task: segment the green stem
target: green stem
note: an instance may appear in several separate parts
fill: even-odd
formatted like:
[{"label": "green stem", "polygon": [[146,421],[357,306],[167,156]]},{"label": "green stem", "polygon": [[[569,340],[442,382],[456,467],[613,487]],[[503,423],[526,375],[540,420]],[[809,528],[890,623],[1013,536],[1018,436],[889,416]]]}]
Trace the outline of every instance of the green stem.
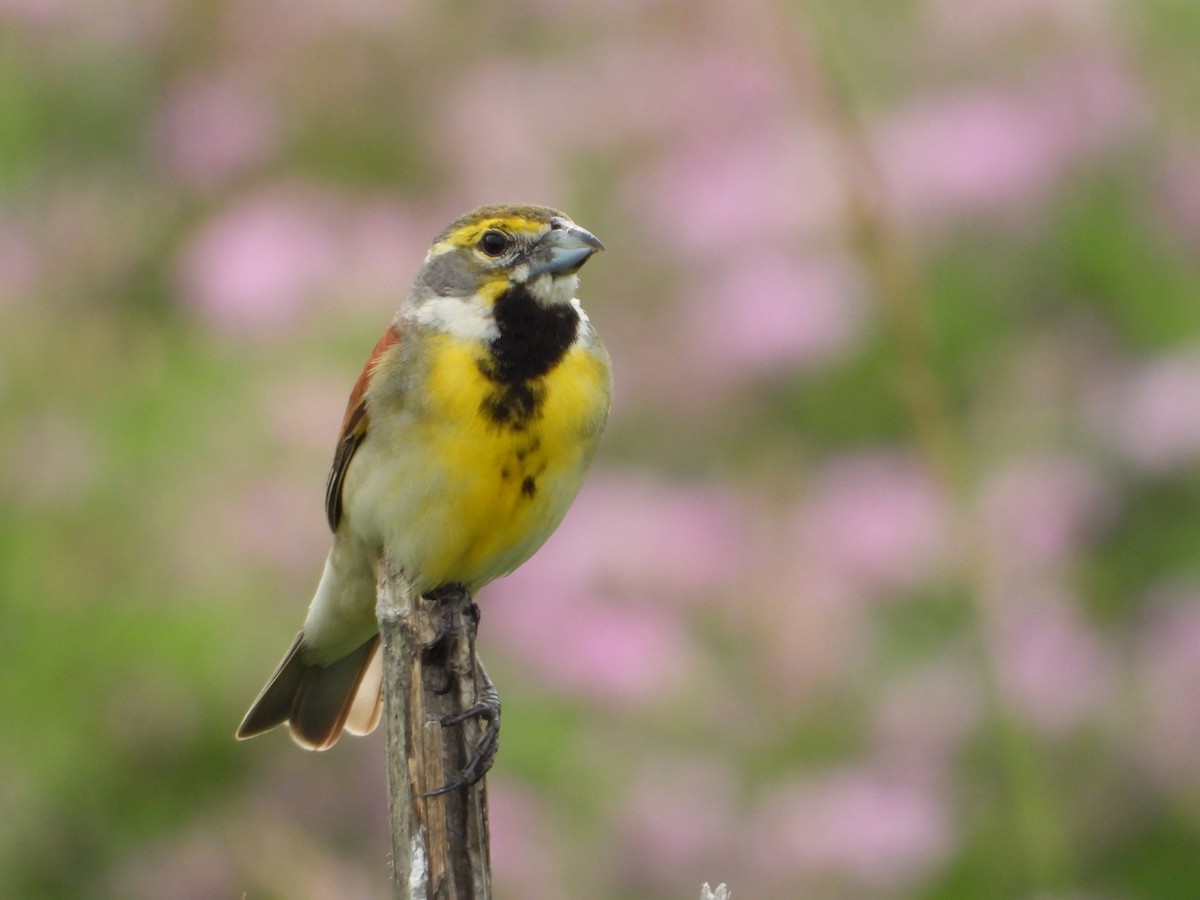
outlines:
[{"label": "green stem", "polygon": [[[955,502],[957,534],[965,541],[959,578],[966,589],[971,616],[970,635],[988,705],[988,721],[1008,807],[1015,852],[1007,857],[1017,861],[1026,888],[1038,891],[1059,890],[1071,882],[1066,827],[1034,738],[1006,703],[987,638],[989,611],[984,599],[988,582],[988,546],[974,513],[974,489],[969,475],[967,442],[951,414],[946,392],[936,369],[922,303],[923,288],[913,257],[887,212],[885,187],[876,161],[858,123],[852,95],[845,75],[852,65],[838,46],[820,0],[809,0],[818,71],[805,70],[803,76],[819,86],[814,98],[838,144],[848,202],[852,239],[871,271],[894,352],[899,398],[909,418],[917,451],[933,477]],[[776,34],[797,35],[798,22],[790,19]],[[795,47],[781,58],[796,60]],[[779,13],[789,15],[785,3]]]}]

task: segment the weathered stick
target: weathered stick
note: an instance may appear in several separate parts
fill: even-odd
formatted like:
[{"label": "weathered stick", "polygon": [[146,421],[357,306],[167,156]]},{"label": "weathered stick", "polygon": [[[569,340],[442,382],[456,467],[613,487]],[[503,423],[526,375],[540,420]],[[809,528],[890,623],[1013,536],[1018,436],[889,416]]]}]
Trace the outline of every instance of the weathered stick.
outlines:
[{"label": "weathered stick", "polygon": [[392,843],[392,897],[397,900],[489,900],[491,893],[489,838],[485,781],[433,797],[426,794],[443,786],[462,770],[480,730],[475,719],[444,729],[439,719],[472,706],[476,701],[474,646],[463,628],[446,642],[445,653],[424,653],[443,623],[441,602],[414,596],[392,560],[384,559],[378,587],[377,615],[382,639],[384,707],[383,720],[386,731],[388,805]]}]

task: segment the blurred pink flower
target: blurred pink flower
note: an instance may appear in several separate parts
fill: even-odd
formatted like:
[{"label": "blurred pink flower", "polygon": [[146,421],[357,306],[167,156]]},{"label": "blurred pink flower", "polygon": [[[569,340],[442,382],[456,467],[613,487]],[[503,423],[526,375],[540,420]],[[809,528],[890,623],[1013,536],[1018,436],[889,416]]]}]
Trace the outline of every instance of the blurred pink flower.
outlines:
[{"label": "blurred pink flower", "polygon": [[1161,176],[1162,183],[1160,191],[1163,204],[1179,225],[1181,237],[1190,240],[1192,248],[1197,245],[1196,239],[1200,232],[1200,146],[1188,146],[1171,149]]},{"label": "blurred pink flower", "polygon": [[523,605],[510,595],[504,609],[489,594],[482,601],[489,634],[495,633],[507,646],[508,652],[556,690],[619,705],[655,705],[673,694],[684,682],[687,674],[694,666],[693,650],[679,618],[662,609],[604,604],[565,583],[540,585],[538,593],[526,592]]},{"label": "blurred pink flower", "polygon": [[727,595],[726,606],[740,629],[748,619],[756,626],[750,638],[761,651],[752,658],[757,671],[771,687],[770,695],[760,698],[768,706],[786,698],[786,702],[797,703],[817,697],[859,674],[872,651],[872,637],[861,598],[841,576],[828,571],[808,557],[797,553],[794,544],[784,539],[770,556],[764,556],[748,578]]},{"label": "blurred pink flower", "polygon": [[[686,136],[717,135],[755,130],[755,123],[775,121],[791,102],[787,86],[761,54],[735,47],[726,33],[664,35],[625,31],[595,45],[591,56],[569,70],[567,78],[558,83],[561,104],[552,112],[556,115],[569,114],[583,97],[589,98],[589,115],[579,117],[578,128],[558,132],[561,138],[586,146],[627,145],[651,141],[687,141]],[[711,32],[721,27],[705,15],[705,23]]]},{"label": "blurred pink flower", "polygon": [[[400,204],[385,196],[361,203],[344,224],[344,257],[339,267],[337,304],[339,311],[352,304],[379,322],[380,331],[404,298],[423,260],[431,241],[449,218],[434,224],[424,224]],[[370,345],[363,350],[365,361]]]},{"label": "blurred pink flower", "polygon": [[819,567],[846,583],[852,592],[879,594],[911,588],[927,578],[946,556],[950,537],[947,505],[936,485],[909,458],[880,451],[837,458],[813,475],[812,490],[798,512],[794,526],[797,552],[813,567]]},{"label": "blurred pink flower", "polygon": [[946,797],[929,783],[863,767],[842,770],[789,785],[772,785],[747,834],[747,852],[757,861],[761,875],[782,880],[809,879],[818,885],[832,878],[846,882],[857,890],[899,891],[914,886],[920,879],[946,861],[953,851],[952,825]]},{"label": "blurred pink flower", "polygon": [[1137,722],[1130,733],[1145,764],[1164,789],[1176,794],[1183,788],[1193,797],[1200,784],[1200,705],[1197,701],[1200,696],[1200,590],[1194,585],[1181,584],[1163,588],[1149,602],[1149,613],[1137,637],[1135,674],[1140,706]]},{"label": "blurred pink flower", "polygon": [[1056,592],[1043,589],[1039,594],[1012,601],[997,609],[992,641],[999,681],[1010,703],[1037,726],[1052,734],[1064,734],[1112,707],[1116,662],[1099,633],[1067,598]]},{"label": "blurred pink flower", "polygon": [[696,361],[689,369],[719,381],[774,373],[827,362],[850,351],[861,334],[864,315],[861,280],[850,263],[829,258],[796,259],[780,252],[738,258],[729,268],[694,285],[678,303],[679,320],[683,322]]},{"label": "blurred pink flower", "polygon": [[611,866],[619,873],[628,872],[627,878],[653,890],[653,896],[667,896],[685,877],[700,880],[724,875],[738,850],[737,774],[729,761],[656,757],[626,780],[625,796],[619,801],[616,845],[618,857]]},{"label": "blurred pink flower", "polygon": [[157,124],[156,147],[167,172],[185,185],[212,188],[228,180],[273,152],[278,140],[279,123],[276,111],[259,86],[252,82],[223,75],[206,74],[192,77],[176,85],[168,92]]},{"label": "blurred pink flower", "polygon": [[29,298],[37,288],[40,264],[39,255],[34,242],[24,229],[14,223],[0,220],[0,307],[15,301]]},{"label": "blurred pink flower", "polygon": [[[553,134],[563,129],[560,123],[552,131],[540,126],[546,106],[557,107],[553,100],[556,77],[543,83],[546,72],[516,58],[491,58],[469,70],[440,106],[441,158],[455,172],[451,180],[457,194],[464,197],[463,206],[474,206],[477,202],[504,202],[528,200],[553,205],[553,198],[564,196],[559,157],[552,142]],[[481,159],[479,135],[486,135],[486,159]],[[506,97],[505,103],[496,103],[496,97]]]},{"label": "blurred pink flower", "polygon": [[0,20],[7,18],[62,43],[63,47],[78,55],[80,46],[86,45],[88,54],[95,54],[99,51],[117,51],[129,57],[170,38],[176,23],[173,19],[178,5],[165,0],[92,0],[86,3],[75,0],[0,0]]},{"label": "blurred pink flower", "polygon": [[229,334],[267,337],[293,323],[335,273],[339,243],[338,232],[329,209],[315,197],[296,190],[267,190],[241,198],[206,221],[183,247],[176,272],[182,296],[214,330]]},{"label": "blurred pink flower", "polygon": [[626,596],[640,602],[689,606],[718,591],[735,576],[747,549],[743,516],[736,498],[728,491],[701,484],[674,484],[643,475],[596,472],[588,479],[562,525],[534,558],[491,590],[509,596],[541,590],[546,584],[586,585],[610,595]]},{"label": "blurred pink flower", "polygon": [[[694,134],[697,145],[710,136],[755,130],[752,123],[776,120],[787,102],[786,91],[758,56],[732,51],[726,36],[674,38],[620,31],[607,35],[613,20],[606,6],[600,14],[604,25],[595,28],[587,45],[578,47],[569,67],[556,58],[544,62],[527,57],[489,58],[463,71],[443,105],[439,128],[442,157],[453,162],[455,183],[507,186],[505,196],[518,197],[531,186],[552,187],[560,182],[559,161],[579,151],[592,153]],[[479,164],[477,135],[488,134],[488,165]],[[504,105],[493,102],[495,96],[507,97]],[[573,23],[579,23],[578,13],[571,13]]]},{"label": "blurred pink flower", "polygon": [[240,493],[241,508],[234,517],[221,523],[219,527],[230,535],[236,548],[236,557],[270,565],[285,573],[310,572],[314,580],[319,575],[328,541],[323,514],[319,504],[319,484],[309,490],[289,482],[276,480],[261,482]]},{"label": "blurred pink flower", "polygon": [[0,0],[0,15],[12,21],[18,21],[25,25],[42,27],[55,24],[63,17],[68,7],[72,5],[69,0]]},{"label": "blurred pink flower", "polygon": [[874,710],[875,751],[879,757],[903,766],[908,770],[924,769],[936,775],[950,772],[960,748],[978,721],[983,702],[977,679],[961,660],[942,659],[931,661],[915,671],[891,676],[883,687],[883,693]]},{"label": "blurred pink flower", "polygon": [[[427,29],[411,27],[414,16],[420,16],[425,9],[424,5],[408,0],[343,0],[334,4],[317,0],[255,0],[224,5],[218,13],[224,40],[245,54],[257,68],[265,62],[276,69],[301,64],[306,51],[320,50],[322,60],[329,61],[333,47],[364,47],[384,35],[395,52],[400,53],[408,40],[428,40]],[[344,64],[324,68],[321,79],[310,80],[306,85],[306,93],[323,90],[329,81],[344,75],[347,68],[358,68]]]},{"label": "blurred pink flower", "polygon": [[653,702],[677,687],[694,664],[693,651],[677,610],[714,596],[736,575],[743,540],[733,503],[716,491],[678,487],[636,477],[619,478],[597,474],[589,480],[561,527],[535,557],[510,576],[489,587],[481,600],[490,633],[500,635],[515,656],[562,688],[621,702]]},{"label": "blurred pink flower", "polygon": [[714,253],[724,258],[769,247],[785,247],[803,235],[822,235],[842,227],[844,201],[840,166],[831,138],[811,125],[784,126],[775,121],[768,125],[750,125],[736,130],[722,129],[691,135],[666,150],[665,156],[643,172],[634,174],[625,185],[625,202],[631,210],[644,210],[658,243],[675,251],[684,261],[708,260]]},{"label": "blurred pink flower", "polygon": [[879,138],[878,156],[886,173],[893,198],[910,223],[932,214],[949,217],[962,212],[1024,204],[1043,194],[1053,181],[1059,161],[1057,128],[1042,119],[1041,111],[993,89],[977,89],[897,114],[884,126]]},{"label": "blurred pink flower", "polygon": [[897,210],[912,226],[924,226],[971,214],[1026,213],[1041,203],[1074,166],[1132,135],[1144,122],[1137,90],[1127,73],[1105,59],[1076,59],[1051,70],[1022,90],[984,87],[964,88],[933,101],[927,100],[892,115],[876,131],[876,153]]},{"label": "blurred pink flower", "polygon": [[1132,462],[1145,469],[1153,471],[1169,470],[1200,458],[1200,351],[1188,350],[1150,360],[1116,386],[1101,411],[1101,423],[1111,434],[1117,445]]},{"label": "blurred pink flower", "polygon": [[330,540],[321,507],[320,483],[307,487],[284,480],[252,481],[235,471],[217,468],[214,462],[199,479],[181,481],[180,490],[187,495],[186,505],[169,524],[172,539],[164,550],[163,564],[173,576],[193,584],[203,584],[214,593],[229,591],[235,596],[246,588],[246,572],[268,571],[275,584],[264,604],[278,602],[292,610],[312,596]]},{"label": "blurred pink flower", "polygon": [[174,833],[157,841],[147,841],[126,857],[111,875],[110,895],[139,900],[161,896],[163,884],[173,884],[172,894],[180,900],[200,900],[221,896],[239,896],[245,877],[239,870],[225,835],[201,822],[180,824]]},{"label": "blurred pink flower", "polygon": [[872,631],[865,622],[866,602],[915,587],[934,575],[949,553],[950,534],[945,501],[932,481],[904,456],[883,451],[839,457],[812,474],[810,492],[784,521],[771,525],[756,541],[757,554],[729,597],[743,620],[748,615],[740,608],[746,596],[754,597],[751,620],[757,619],[762,665],[772,684],[801,697],[850,676],[871,653]]},{"label": "blurred pink flower", "polygon": [[1046,456],[1021,459],[991,475],[982,490],[982,516],[995,548],[992,554],[1001,565],[1011,564],[1024,570],[1030,567],[1067,563],[1090,534],[1109,517],[1115,503],[1111,488],[1089,464],[1079,458]]},{"label": "blurred pink flower", "polygon": [[1090,0],[928,0],[922,13],[939,44],[949,41],[976,55],[990,50],[1011,53],[1011,45],[1003,43],[1006,39],[1035,34],[1043,35],[1055,28],[1073,37],[1102,35],[1110,26],[1108,5]]},{"label": "blurred pink flower", "polygon": [[343,371],[324,367],[320,372],[291,370],[274,372],[272,378],[261,384],[260,419],[273,438],[283,446],[285,452],[299,451],[307,457],[327,462],[332,460],[334,444],[356,372],[349,366]]},{"label": "blurred pink flower", "polygon": [[558,832],[547,820],[546,811],[535,795],[510,781],[497,777],[489,777],[488,788],[492,872],[498,896],[507,897],[553,898],[565,896],[557,861],[563,857],[563,849],[557,845]]}]

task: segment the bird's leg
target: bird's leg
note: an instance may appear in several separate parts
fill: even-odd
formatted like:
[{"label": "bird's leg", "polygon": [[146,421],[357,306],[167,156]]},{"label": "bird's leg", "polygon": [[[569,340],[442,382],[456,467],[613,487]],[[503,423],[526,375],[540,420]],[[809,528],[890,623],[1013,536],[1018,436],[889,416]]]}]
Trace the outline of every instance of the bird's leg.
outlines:
[{"label": "bird's leg", "polygon": [[[484,722],[479,738],[471,749],[467,760],[461,771],[441,787],[426,794],[433,797],[479,782],[492,766],[498,747],[501,703],[498,693],[474,649],[480,618],[479,606],[473,602],[469,592],[460,585],[451,585],[432,592],[426,596],[441,603],[441,619],[436,633],[423,649],[424,661],[442,665],[447,673],[445,684],[431,689],[444,694],[452,688],[452,676],[473,678],[476,702],[466,709],[442,716],[439,721],[443,728],[459,725],[476,717]],[[453,666],[452,648],[458,640],[466,640],[465,665],[460,668]]]},{"label": "bird's leg", "polygon": [[[446,694],[453,686],[447,663],[453,643],[462,633],[461,618],[463,606],[475,607],[469,593],[462,585],[453,584],[438,588],[426,594],[426,598],[437,603],[440,616],[435,634],[422,648],[423,671],[442,671],[447,675],[438,685],[426,684],[427,688],[438,694]],[[478,623],[477,606],[473,622]]]},{"label": "bird's leg", "polygon": [[443,786],[426,794],[432,796],[448,793],[462,787],[472,785],[480,781],[492,767],[498,748],[501,706],[500,697],[481,660],[474,655],[477,702],[470,707],[455,714],[443,716],[439,723],[444,727],[456,726],[471,718],[480,718],[484,724],[479,737],[471,751],[470,756],[460,772]]}]

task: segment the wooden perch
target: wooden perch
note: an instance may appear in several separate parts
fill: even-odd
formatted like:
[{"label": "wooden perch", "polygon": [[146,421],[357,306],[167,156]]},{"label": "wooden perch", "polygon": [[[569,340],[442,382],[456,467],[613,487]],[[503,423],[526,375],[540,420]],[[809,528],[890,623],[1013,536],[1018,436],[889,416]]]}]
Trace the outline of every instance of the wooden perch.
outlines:
[{"label": "wooden perch", "polygon": [[481,684],[470,628],[457,627],[444,642],[445,652],[427,653],[428,646],[445,629],[443,612],[450,612],[461,627],[465,609],[445,610],[441,601],[414,596],[391,559],[384,559],[378,589],[377,615],[382,639],[384,708],[383,717],[386,733],[388,803],[392,844],[392,897],[397,900],[487,900],[491,897],[490,853],[485,781],[429,796],[462,772],[481,733],[481,723],[474,717],[452,727],[443,727],[440,719],[474,706]]}]

